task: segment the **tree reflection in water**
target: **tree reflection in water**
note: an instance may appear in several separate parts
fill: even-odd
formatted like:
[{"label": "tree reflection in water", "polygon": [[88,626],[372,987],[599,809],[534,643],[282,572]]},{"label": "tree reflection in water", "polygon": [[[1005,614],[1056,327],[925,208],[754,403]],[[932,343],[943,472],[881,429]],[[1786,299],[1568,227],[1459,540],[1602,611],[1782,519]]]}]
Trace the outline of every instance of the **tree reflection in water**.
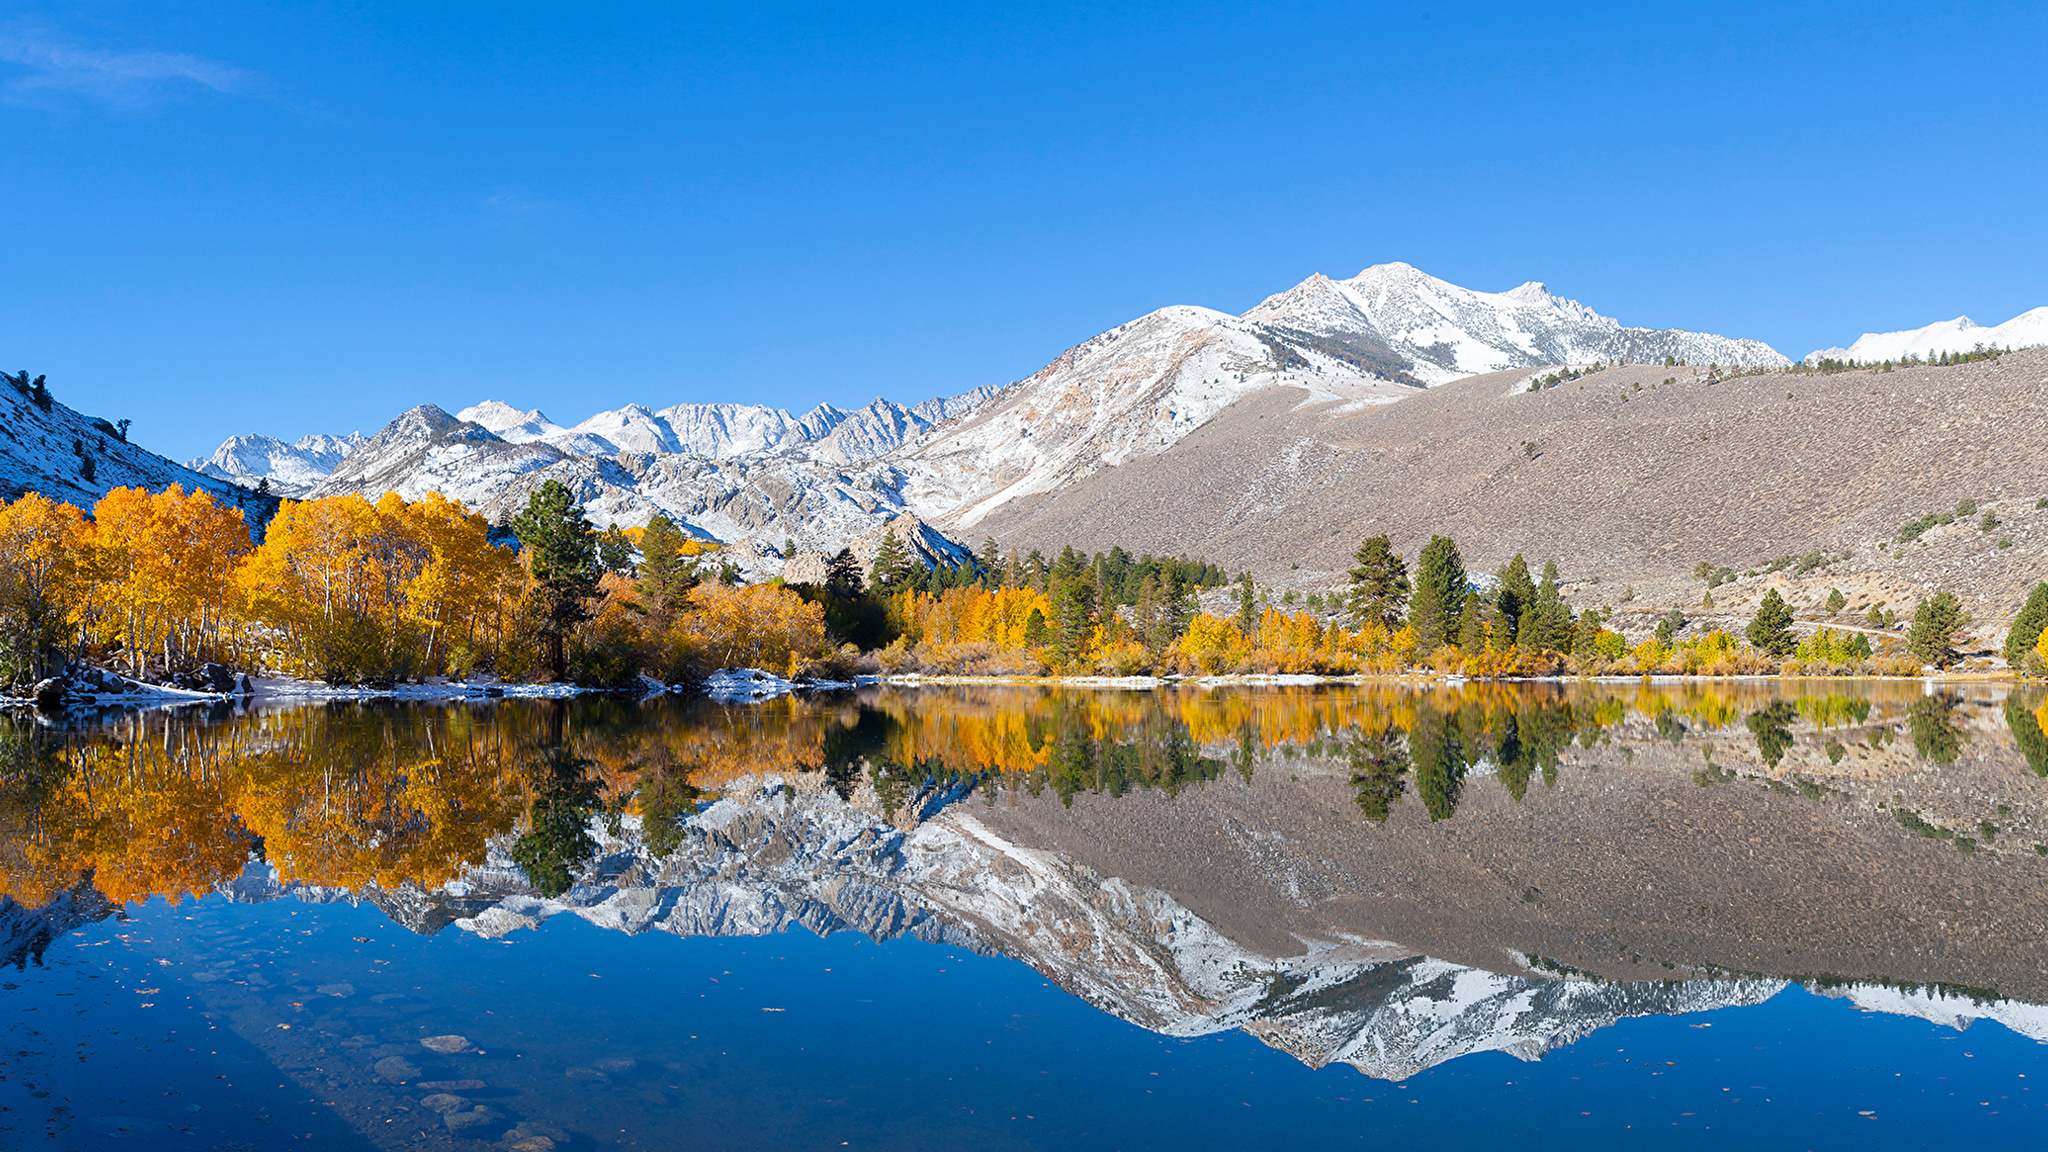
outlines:
[{"label": "tree reflection in water", "polygon": [[1999,708],[1974,708],[1961,689],[1927,697],[1916,684],[1495,685],[1066,691],[1033,687],[878,688],[730,706],[670,698],[644,702],[615,698],[446,704],[331,704],[241,714],[224,711],[132,712],[59,730],[19,718],[0,719],[0,895],[39,906],[87,879],[114,902],[208,891],[237,875],[253,854],[276,866],[280,881],[354,890],[440,885],[483,861],[498,836],[542,893],[561,892],[595,847],[593,816],[615,829],[629,813],[658,854],[678,846],[686,819],[734,782],[815,771],[844,799],[871,794],[883,811],[916,822],[905,809],[988,788],[1055,796],[1069,806],[1084,794],[1174,793],[1230,773],[1248,782],[1274,755],[1307,756],[1346,776],[1363,820],[1385,824],[1412,788],[1431,821],[1450,820],[1487,770],[1518,803],[1538,777],[1550,788],[1575,741],[1589,758],[1644,751],[1707,763],[1684,770],[1702,783],[1835,767],[1847,773],[1906,734],[1922,762],[1954,766],[1973,726],[2000,720],[2033,775],[2048,775],[2038,689],[2016,689]]}]

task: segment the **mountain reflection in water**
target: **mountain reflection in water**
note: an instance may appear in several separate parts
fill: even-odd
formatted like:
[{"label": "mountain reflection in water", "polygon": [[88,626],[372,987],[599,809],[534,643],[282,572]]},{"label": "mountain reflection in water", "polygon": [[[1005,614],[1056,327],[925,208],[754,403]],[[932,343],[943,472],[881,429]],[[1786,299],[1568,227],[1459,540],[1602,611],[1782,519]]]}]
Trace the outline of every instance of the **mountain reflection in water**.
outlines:
[{"label": "mountain reflection in water", "polygon": [[1531,1058],[1623,1018],[1759,1003],[1795,981],[1873,1008],[1959,1024],[1984,1016],[2048,1040],[2048,939],[2048,749],[2041,698],[1996,688],[1835,682],[1809,685],[1500,685],[1070,691],[1023,688],[874,689],[740,706],[607,699],[128,713],[64,728],[8,720],[0,741],[0,957],[22,965],[68,928],[153,896],[372,903],[415,931],[501,936],[565,913],[616,930],[703,936],[854,930],[879,941],[905,935],[1021,960],[1091,1004],[1167,1036],[1240,1029],[1315,1066],[1339,1061],[1391,1079],[1482,1049]]}]

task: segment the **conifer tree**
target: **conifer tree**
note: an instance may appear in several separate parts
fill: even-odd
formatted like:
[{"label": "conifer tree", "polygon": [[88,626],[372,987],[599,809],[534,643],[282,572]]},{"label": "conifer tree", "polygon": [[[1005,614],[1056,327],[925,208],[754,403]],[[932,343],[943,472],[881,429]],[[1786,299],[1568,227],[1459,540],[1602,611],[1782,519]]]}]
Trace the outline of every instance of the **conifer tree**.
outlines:
[{"label": "conifer tree", "polygon": [[598,534],[596,538],[598,561],[602,570],[622,575],[632,575],[635,567],[632,557],[633,547],[631,541],[621,529],[614,524]]},{"label": "conifer tree", "polygon": [[537,639],[542,643],[548,665],[557,679],[566,675],[565,637],[574,625],[590,617],[585,602],[597,594],[600,573],[594,531],[568,489],[558,480],[549,480],[530,495],[528,507],[512,519],[512,531],[528,554],[537,616]]},{"label": "conifer tree", "polygon": [[1602,622],[1597,610],[1589,607],[1583,611],[1572,629],[1570,641],[1573,655],[1585,655],[1597,651],[1595,643],[1602,628]]},{"label": "conifer tree", "polygon": [[1488,647],[1491,640],[1503,651],[1510,646],[1506,640],[1506,634],[1489,612],[1485,601],[1476,590],[1468,588],[1462,602],[1456,642],[1459,648],[1467,652],[1476,652]]},{"label": "conifer tree", "polygon": [[1537,590],[1523,556],[1518,553],[1498,572],[1499,586],[1494,598],[1504,649],[1516,645],[1523,616],[1534,606]]},{"label": "conifer tree", "polygon": [[924,574],[897,536],[893,527],[887,528],[870,569],[869,584],[879,590],[898,591],[916,577]]},{"label": "conifer tree", "polygon": [[1238,612],[1236,620],[1239,630],[1248,637],[1256,636],[1259,618],[1259,614],[1254,582],[1249,572],[1243,572],[1238,576],[1235,597],[1238,607]]},{"label": "conifer tree", "polygon": [[2048,583],[2038,583],[2013,621],[2003,649],[2004,656],[2009,666],[2018,667],[2034,649],[2043,630],[2048,627]]},{"label": "conifer tree", "polygon": [[1063,665],[1075,665],[1087,651],[1096,620],[1095,581],[1089,565],[1069,546],[1064,549],[1049,575],[1053,616],[1049,623],[1054,658]]},{"label": "conifer tree", "polygon": [[1847,599],[1837,587],[1836,589],[1832,589],[1824,605],[1825,611],[1830,615],[1840,613],[1846,605]]},{"label": "conifer tree", "polygon": [[678,608],[686,594],[700,582],[695,561],[680,551],[688,539],[669,519],[657,514],[643,530],[641,541],[642,562],[637,566],[637,586],[643,605],[658,616],[664,617]]},{"label": "conifer tree", "polygon": [[1798,644],[1791,630],[1793,614],[1776,589],[1772,587],[1767,593],[1746,632],[1747,637],[1756,648],[1771,655],[1782,657],[1791,654]]},{"label": "conifer tree", "polygon": [[1350,571],[1349,620],[1354,629],[1376,620],[1390,631],[1399,628],[1404,616],[1411,588],[1405,562],[1391,547],[1389,537],[1384,533],[1364,540],[1354,554],[1356,566]]},{"label": "conifer tree", "polygon": [[826,587],[829,593],[842,600],[854,599],[863,595],[865,588],[858,562],[850,547],[844,547],[828,562]]},{"label": "conifer tree", "polygon": [[1924,662],[1939,667],[1946,667],[1956,662],[1958,655],[1955,645],[1958,634],[1970,621],[1963,612],[1960,600],[1952,593],[1943,590],[1930,599],[1923,599],[1916,605],[1907,636],[1907,651]]},{"label": "conifer tree", "polygon": [[1541,583],[1537,587],[1535,603],[1525,612],[1518,634],[1518,646],[1529,651],[1563,651],[1569,646],[1572,617],[1569,607],[1563,600],[1557,584],[1555,563],[1546,563]]},{"label": "conifer tree", "polygon": [[1410,606],[1409,623],[1416,633],[1419,653],[1426,655],[1457,637],[1468,580],[1456,545],[1449,537],[1434,536],[1418,558],[1414,593]]}]

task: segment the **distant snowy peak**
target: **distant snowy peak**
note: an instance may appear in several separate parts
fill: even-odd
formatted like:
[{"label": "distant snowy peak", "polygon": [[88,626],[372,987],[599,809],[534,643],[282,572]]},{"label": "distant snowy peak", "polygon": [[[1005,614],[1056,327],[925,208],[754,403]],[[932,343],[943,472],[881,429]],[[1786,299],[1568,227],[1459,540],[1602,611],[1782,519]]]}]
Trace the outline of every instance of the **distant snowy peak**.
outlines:
[{"label": "distant snowy peak", "polygon": [[769,406],[723,403],[684,403],[656,410],[637,404],[598,413],[569,428],[557,425],[537,410],[522,411],[501,401],[488,400],[457,412],[455,419],[482,426],[509,443],[543,443],[579,456],[611,456],[626,452],[649,455],[684,454],[729,461],[756,454],[795,451],[835,463],[853,463],[890,453],[941,423],[972,411],[1003,389],[990,385],[957,396],[936,398],[910,408],[879,397],[860,409],[847,410],[824,403],[801,415]]},{"label": "distant snowy peak", "polygon": [[1805,358],[1810,364],[1824,359],[1847,360],[1868,363],[1902,360],[1909,356],[1922,358],[1983,348],[2015,349],[2048,345],[2048,306],[2027,311],[2000,325],[1983,328],[1965,316],[1907,331],[1864,334],[1848,348],[1836,347],[1812,352]]},{"label": "distant snowy peak", "polygon": [[1499,294],[1458,287],[1399,262],[1371,266],[1349,280],[1337,281],[1318,275],[1246,312],[1243,319],[1367,348],[1375,345],[1420,381],[1432,385],[1473,374],[1542,365],[1608,360],[1655,363],[1670,355],[1691,362],[1743,366],[1781,366],[1790,361],[1763,342],[1686,331],[1626,327],[1575,300],[1558,296],[1534,280]]},{"label": "distant snowy peak", "polygon": [[269,436],[251,435],[230,437],[210,457],[189,461],[187,466],[204,475],[251,488],[268,479],[272,492],[287,497],[300,497],[311,491],[365,438],[359,431],[343,436],[312,434],[289,443]]},{"label": "distant snowy peak", "polygon": [[521,411],[499,400],[487,400],[459,411],[456,415],[457,420],[480,425],[509,442],[522,443],[543,439],[550,435],[562,432],[562,428],[551,421],[537,409]]}]

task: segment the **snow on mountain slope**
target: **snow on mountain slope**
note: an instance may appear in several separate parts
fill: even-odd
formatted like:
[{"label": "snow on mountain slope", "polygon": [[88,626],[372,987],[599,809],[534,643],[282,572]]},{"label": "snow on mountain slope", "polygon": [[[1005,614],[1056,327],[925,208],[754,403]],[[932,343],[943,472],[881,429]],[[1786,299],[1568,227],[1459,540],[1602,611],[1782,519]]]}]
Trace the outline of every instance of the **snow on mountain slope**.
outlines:
[{"label": "snow on mountain slope", "polygon": [[234,436],[223,443],[211,457],[189,461],[187,466],[204,475],[251,488],[268,478],[271,492],[294,499],[310,493],[364,438],[359,431],[343,436],[312,434],[290,443],[271,437],[258,435]]},{"label": "snow on mountain slope", "polygon": [[1410,391],[1326,348],[1304,344],[1261,325],[1205,308],[1172,305],[1111,330],[1068,350],[1036,374],[1006,390],[959,422],[946,426],[897,457],[915,478],[907,494],[913,508],[968,528],[997,507],[1022,496],[1043,493],[1104,467],[1165,450],[1225,407],[1254,392],[1278,386],[1297,386],[1327,398],[1366,404],[1392,402]]},{"label": "snow on mountain slope", "polygon": [[1164,451],[1238,400],[1274,387],[1304,388],[1311,403],[1370,406],[1412,395],[1415,387],[1500,368],[1618,359],[1661,361],[1667,355],[1734,366],[1787,362],[1764,344],[1695,333],[1628,328],[1532,283],[1501,294],[1477,293],[1427,276],[1404,264],[1386,264],[1342,282],[1317,275],[1238,317],[1192,305],[1163,308],[1077,344],[1026,380],[906,407],[880,398],[854,411],[823,404],[801,415],[760,405],[691,403],[657,409],[631,404],[565,428],[532,411],[489,400],[440,421],[465,423],[492,442],[419,425],[356,455],[316,492],[441,491],[494,514],[520,502],[529,487],[552,475],[571,485],[599,522],[642,523],[656,510],[727,542],[760,536],[778,555],[786,538],[828,553],[906,512],[951,529],[967,529],[1017,498],[1050,494],[1097,471]]},{"label": "snow on mountain slope", "polygon": [[513,444],[479,424],[463,422],[430,403],[410,410],[357,446],[309,495],[316,497],[355,493],[374,499],[390,491],[412,500],[435,490],[476,510],[493,509],[514,483],[550,469],[563,469],[576,463],[572,455],[541,442]]},{"label": "snow on mountain slope", "polygon": [[566,431],[537,409],[521,411],[499,400],[487,400],[460,410],[455,417],[459,421],[478,424],[510,443],[527,443]]},{"label": "snow on mountain slope", "polygon": [[30,490],[87,509],[115,487],[140,487],[156,492],[176,483],[188,491],[203,490],[250,515],[267,509],[268,500],[247,489],[178,464],[123,439],[114,424],[102,418],[89,417],[53,400],[46,410],[17,388],[0,382],[0,499],[11,500]]},{"label": "snow on mountain slope", "polygon": [[1349,280],[1337,281],[1318,275],[1244,313],[1244,319],[1363,345],[1374,343],[1392,352],[1409,372],[1431,385],[1465,376],[1513,368],[1607,360],[1657,364],[1669,355],[1693,363],[1716,363],[1727,366],[1783,366],[1790,361],[1764,343],[1686,331],[1629,328],[1573,300],[1555,296],[1542,283],[1530,282],[1502,294],[1463,289],[1399,262],[1372,266]]},{"label": "snow on mountain slope", "polygon": [[1980,347],[2012,350],[2048,344],[2048,306],[2027,311],[1997,326],[1981,327],[1965,316],[1907,331],[1864,334],[1848,348],[1837,347],[1811,352],[1805,359],[1809,364],[1828,359],[1873,363],[1902,360],[1909,356],[1927,359],[1945,353],[1967,352]]}]

